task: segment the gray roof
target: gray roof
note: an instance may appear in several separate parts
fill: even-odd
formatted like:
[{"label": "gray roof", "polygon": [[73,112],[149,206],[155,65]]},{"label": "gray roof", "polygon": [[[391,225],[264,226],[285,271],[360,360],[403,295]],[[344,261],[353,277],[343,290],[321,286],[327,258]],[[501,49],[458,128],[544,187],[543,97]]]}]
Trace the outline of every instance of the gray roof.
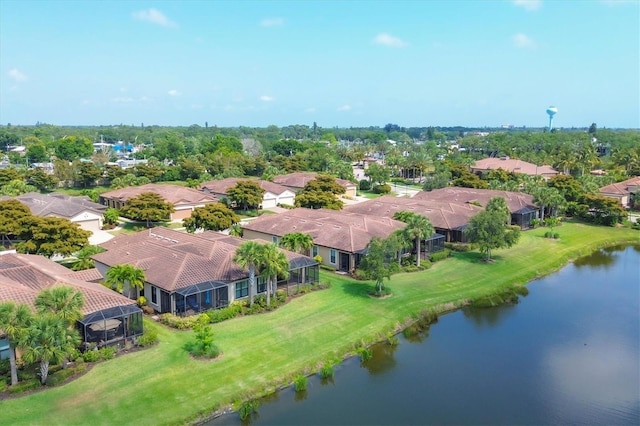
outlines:
[{"label": "gray roof", "polygon": [[98,215],[102,215],[106,207],[97,203],[92,202],[87,196],[69,196],[65,194],[57,193],[43,194],[31,192],[15,197],[3,197],[3,199],[16,199],[26,205],[30,210],[32,214],[43,217],[50,216],[62,217],[68,219],[74,217],[83,212],[89,211]]}]

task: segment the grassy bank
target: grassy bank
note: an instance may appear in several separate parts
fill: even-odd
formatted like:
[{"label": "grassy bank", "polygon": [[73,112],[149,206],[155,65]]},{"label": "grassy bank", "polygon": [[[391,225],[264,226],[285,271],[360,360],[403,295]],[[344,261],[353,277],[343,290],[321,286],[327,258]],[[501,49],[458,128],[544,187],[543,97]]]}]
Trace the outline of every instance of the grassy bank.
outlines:
[{"label": "grassy bank", "polygon": [[496,252],[494,264],[485,264],[478,253],[465,253],[436,264],[426,272],[394,275],[389,285],[394,295],[381,301],[367,297],[369,285],[323,271],[323,279],[333,282],[331,289],[312,293],[296,299],[275,312],[257,316],[240,318],[214,325],[215,341],[223,353],[220,359],[208,362],[192,360],[182,347],[192,336],[192,332],[178,332],[147,322],[145,326],[158,328],[160,344],[151,349],[126,355],[98,365],[80,379],[63,386],[20,398],[0,401],[0,424],[179,424],[223,407],[229,403],[269,392],[281,385],[290,383],[295,373],[317,373],[322,362],[350,353],[358,341],[372,342],[428,309],[454,304],[492,292],[506,285],[521,284],[556,270],[570,260],[590,252],[599,247],[619,242],[640,242],[640,232],[631,230],[595,227],[588,225],[570,223],[558,228],[561,240],[544,239],[544,229],[525,232],[516,248]]}]

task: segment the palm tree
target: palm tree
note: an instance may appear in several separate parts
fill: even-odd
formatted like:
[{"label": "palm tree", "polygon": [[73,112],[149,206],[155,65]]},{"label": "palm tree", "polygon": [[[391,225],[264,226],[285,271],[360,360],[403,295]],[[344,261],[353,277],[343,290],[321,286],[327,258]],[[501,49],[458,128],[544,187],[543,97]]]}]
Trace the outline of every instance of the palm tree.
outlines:
[{"label": "palm tree", "polygon": [[56,364],[61,362],[80,344],[80,338],[78,332],[74,329],[67,328],[65,322],[60,318],[50,315],[39,315],[33,321],[28,329],[21,336],[19,340],[18,345],[21,350],[23,360],[29,363],[40,362],[40,366],[41,384],[45,384],[48,375],[50,362]]},{"label": "palm tree", "polygon": [[103,252],[104,250],[103,248],[98,246],[92,245],[88,245],[81,249],[76,255],[77,261],[73,264],[72,269],[75,271],[77,271],[94,268],[95,264],[91,256]]},{"label": "palm tree", "polygon": [[408,239],[415,239],[417,251],[417,261],[416,265],[420,268],[421,252],[421,241],[431,236],[434,232],[434,228],[429,219],[423,215],[414,214],[408,218],[406,227],[404,231]]},{"label": "palm tree", "polygon": [[[80,320],[83,316],[81,309],[84,304],[83,294],[69,287],[63,286],[58,286],[43,290],[38,295],[34,303],[38,314],[43,315],[51,315],[62,320],[68,329],[73,329],[76,321]],[[65,357],[62,361],[63,368],[67,368],[67,358]]]},{"label": "palm tree", "polygon": [[36,310],[40,315],[50,314],[64,321],[67,327],[73,327],[75,323],[83,317],[81,309],[84,303],[83,294],[69,287],[63,286],[56,286],[42,291],[36,296],[35,303]]},{"label": "palm tree", "polygon": [[288,250],[302,254],[308,255],[310,251],[314,244],[313,239],[309,234],[298,232],[294,232],[283,235],[280,241],[280,246]]},{"label": "palm tree", "polygon": [[233,223],[229,229],[229,235],[237,237],[242,237],[243,235],[243,229],[240,223]]},{"label": "palm tree", "polygon": [[8,339],[10,347],[9,354],[11,374],[11,386],[18,383],[15,348],[17,343],[26,331],[32,319],[31,310],[25,305],[16,305],[11,302],[0,304],[0,330]]},{"label": "palm tree", "polygon": [[128,283],[128,297],[131,298],[133,288],[139,290],[144,288],[145,276],[144,271],[129,264],[121,264],[110,268],[107,272],[106,279],[106,283],[113,289],[121,293],[123,292],[124,283]]},{"label": "palm tree", "polygon": [[274,297],[276,291],[278,275],[286,279],[289,277],[289,262],[284,252],[280,250],[274,242],[263,246],[260,258],[260,267],[261,273],[267,280],[267,306],[270,306],[270,293],[273,292]]},{"label": "palm tree", "polygon": [[247,241],[239,246],[236,251],[233,261],[241,267],[249,269],[249,290],[250,306],[253,306],[254,301],[256,268],[259,264],[264,246],[261,244],[254,241]]}]

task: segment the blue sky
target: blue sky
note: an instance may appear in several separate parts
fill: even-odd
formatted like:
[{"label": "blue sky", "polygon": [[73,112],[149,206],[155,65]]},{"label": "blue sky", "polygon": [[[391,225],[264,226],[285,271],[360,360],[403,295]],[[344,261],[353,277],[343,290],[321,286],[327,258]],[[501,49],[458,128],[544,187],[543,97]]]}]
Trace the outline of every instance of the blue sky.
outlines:
[{"label": "blue sky", "polygon": [[257,126],[319,123],[321,127],[380,126],[393,122],[402,126],[498,126],[506,124],[542,127],[547,123],[546,108],[553,104],[560,110],[554,120],[557,127],[585,127],[596,121],[599,127],[640,128],[640,1],[521,0],[515,1],[171,1],[60,1],[0,0],[0,124],[34,124],[38,121],[59,125],[99,125],[124,124]]}]

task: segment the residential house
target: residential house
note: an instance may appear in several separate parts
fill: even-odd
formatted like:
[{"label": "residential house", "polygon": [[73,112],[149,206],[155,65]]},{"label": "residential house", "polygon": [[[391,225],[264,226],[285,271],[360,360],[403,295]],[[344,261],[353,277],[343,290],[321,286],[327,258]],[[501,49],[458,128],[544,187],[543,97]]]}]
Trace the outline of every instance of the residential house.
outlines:
[{"label": "residential house", "polygon": [[355,213],[372,217],[385,218],[392,218],[398,212],[406,211],[428,217],[436,233],[442,235],[446,242],[466,242],[464,230],[472,217],[484,209],[473,204],[454,203],[439,201],[418,199],[403,197],[385,196],[347,206],[343,210],[344,212]]},{"label": "residential house", "polygon": [[405,223],[390,218],[376,217],[350,212],[321,209],[296,208],[276,215],[263,215],[254,220],[243,225],[243,232],[244,238],[272,241],[277,243],[285,234],[297,232],[308,234],[313,238],[314,245],[311,256],[321,255],[323,264],[341,271],[349,272],[357,267],[362,257],[366,252],[367,245],[373,237],[387,238],[393,231],[405,228]]},{"label": "residential house", "polygon": [[272,182],[264,180],[249,179],[243,178],[228,178],[221,180],[209,181],[201,184],[200,187],[203,192],[214,195],[219,199],[226,198],[228,189],[235,187],[238,182],[243,181],[252,181],[258,184],[264,190],[263,201],[260,207],[263,209],[273,208],[281,204],[290,205],[294,205],[295,192],[285,186]]},{"label": "residential house", "polygon": [[44,217],[58,217],[67,219],[74,223],[77,223],[81,228],[91,232],[102,230],[103,220],[103,215],[106,207],[100,204],[93,202],[86,196],[70,196],[59,193],[42,194],[38,193],[27,193],[16,197],[4,197],[3,199],[13,198],[25,204],[30,210],[33,215]]},{"label": "residential house", "polygon": [[428,200],[448,203],[467,204],[472,204],[484,208],[492,198],[499,197],[504,198],[511,213],[511,224],[520,226],[523,229],[527,229],[531,226],[531,222],[540,216],[540,209],[533,201],[533,196],[526,193],[496,190],[479,189],[460,187],[448,187],[429,191],[420,191],[411,198],[417,200]]},{"label": "residential house", "polygon": [[[82,309],[83,318],[76,323],[83,343],[87,345],[103,345],[122,344],[125,340],[135,338],[143,333],[142,312],[135,302],[99,284],[83,281],[78,274],[42,256],[4,252],[0,252],[0,303],[11,302],[18,304],[25,304],[33,308],[36,297],[43,290],[58,286],[67,286],[82,293],[84,301]],[[7,343],[0,340],[0,358],[5,357]]]},{"label": "residential house", "polygon": [[502,169],[509,172],[525,174],[531,176],[541,176],[546,180],[560,173],[558,171],[547,165],[537,166],[537,165],[520,160],[507,157],[493,157],[476,161],[475,164],[471,166],[471,170],[473,173],[480,174],[487,173],[492,170]]},{"label": "residential house", "polygon": [[[273,182],[289,188],[296,192],[302,189],[310,181],[315,179],[318,175],[318,173],[310,172],[296,172],[288,174],[275,176]],[[357,185],[347,180],[336,178],[336,182],[345,188],[345,192],[342,197],[349,198],[355,198],[357,194]]]},{"label": "residential house", "polygon": [[191,212],[197,207],[201,207],[218,201],[215,196],[193,189],[177,185],[159,184],[148,184],[140,186],[123,188],[107,192],[100,195],[99,202],[106,206],[121,209],[129,199],[136,197],[145,192],[152,192],[161,196],[164,200],[173,204],[175,211],[170,216],[170,221],[180,221],[191,216]]},{"label": "residential house", "polygon": [[[98,270],[105,277],[109,268],[122,264],[129,264],[144,271],[146,281],[139,295],[145,297],[148,305],[161,313],[172,313],[180,315],[188,315],[207,310],[224,307],[235,300],[247,299],[249,292],[248,270],[238,266],[233,260],[237,249],[244,241],[238,238],[211,231],[195,234],[189,234],[161,227],[128,235],[121,235],[101,245],[106,251],[93,256]],[[284,251],[290,263],[290,275],[288,280],[277,283],[284,286],[306,283],[314,283],[318,281],[318,262],[308,257],[295,253]],[[266,280],[262,277],[257,277],[253,294],[260,294],[266,292]]]},{"label": "residential house", "polygon": [[636,176],[624,181],[605,186],[599,189],[599,193],[604,196],[617,199],[623,207],[630,208],[632,203],[632,196],[639,194],[640,180],[640,176]]}]

